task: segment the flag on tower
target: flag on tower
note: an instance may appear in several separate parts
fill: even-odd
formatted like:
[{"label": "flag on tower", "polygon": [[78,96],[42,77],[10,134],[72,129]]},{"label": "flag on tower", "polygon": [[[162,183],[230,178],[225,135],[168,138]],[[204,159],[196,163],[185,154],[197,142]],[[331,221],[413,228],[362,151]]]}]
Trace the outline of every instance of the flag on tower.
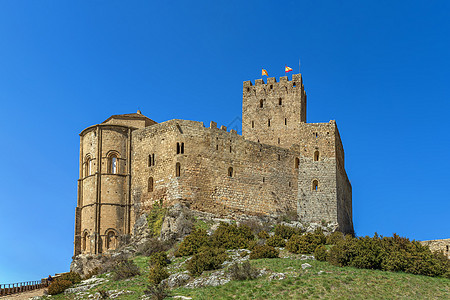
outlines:
[{"label": "flag on tower", "polygon": [[294,70],[286,65],[285,66],[285,73],[292,71]]},{"label": "flag on tower", "polygon": [[263,69],[262,70],[262,76],[265,76],[263,75],[268,76],[268,74],[267,70]]}]

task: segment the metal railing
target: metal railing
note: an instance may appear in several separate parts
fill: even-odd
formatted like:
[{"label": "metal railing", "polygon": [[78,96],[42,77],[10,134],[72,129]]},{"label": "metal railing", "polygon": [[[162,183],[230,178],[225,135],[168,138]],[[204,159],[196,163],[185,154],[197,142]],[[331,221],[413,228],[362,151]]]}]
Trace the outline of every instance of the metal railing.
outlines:
[{"label": "metal railing", "polygon": [[3,296],[10,295],[27,291],[43,288],[47,286],[47,284],[46,280],[41,280],[39,281],[30,281],[17,283],[7,284],[0,284],[0,297]]}]

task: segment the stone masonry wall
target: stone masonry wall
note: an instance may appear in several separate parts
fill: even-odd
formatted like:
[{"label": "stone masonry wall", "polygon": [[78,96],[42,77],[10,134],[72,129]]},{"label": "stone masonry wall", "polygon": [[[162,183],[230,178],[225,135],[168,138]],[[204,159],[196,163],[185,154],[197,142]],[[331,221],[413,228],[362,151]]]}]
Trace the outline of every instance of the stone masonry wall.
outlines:
[{"label": "stone masonry wall", "polygon": [[[133,203],[141,210],[150,209],[154,201],[162,199],[167,203],[178,201],[188,202],[191,208],[221,214],[236,212],[251,214],[274,214],[296,209],[296,183],[297,173],[294,166],[295,155],[286,149],[250,142],[235,133],[216,128],[213,122],[211,128],[205,128],[201,122],[178,120],[173,120],[133,132],[133,152],[132,191]],[[176,154],[176,143],[184,143],[184,154]],[[148,167],[148,156],[155,154],[155,166]],[[148,191],[148,180],[153,177],[153,191]],[[176,177],[176,163],[181,165],[181,175]],[[229,168],[232,168],[232,176],[229,176]]]}]

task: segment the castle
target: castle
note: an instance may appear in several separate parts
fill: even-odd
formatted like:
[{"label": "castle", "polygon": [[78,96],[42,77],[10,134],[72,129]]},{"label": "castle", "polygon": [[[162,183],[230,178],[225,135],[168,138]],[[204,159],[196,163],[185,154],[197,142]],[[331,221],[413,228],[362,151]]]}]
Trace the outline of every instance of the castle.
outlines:
[{"label": "castle", "polygon": [[136,219],[144,212],[150,210],[154,202],[162,200],[165,206],[183,202],[192,209],[222,215],[237,214],[260,215],[276,215],[295,212],[301,222],[336,222],[340,231],[353,234],[352,209],[352,189],[344,167],[344,152],[335,120],[324,123],[306,123],[306,96],[301,74],[293,74],[291,81],[286,76],[279,79],[268,78],[266,83],[261,79],[243,82],[242,136],[235,131],[211,122],[208,128],[201,122],[174,119],[159,124],[139,112],[112,116],[100,124],[88,127],[80,133],[80,162],[75,227],[74,254],[99,254],[114,250],[130,236]]}]

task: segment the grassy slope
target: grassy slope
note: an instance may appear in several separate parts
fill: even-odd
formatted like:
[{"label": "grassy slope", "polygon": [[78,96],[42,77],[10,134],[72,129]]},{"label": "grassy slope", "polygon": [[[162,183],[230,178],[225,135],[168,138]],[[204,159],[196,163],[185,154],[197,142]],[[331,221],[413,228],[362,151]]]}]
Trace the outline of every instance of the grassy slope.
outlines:
[{"label": "grassy slope", "polygon": [[[436,278],[409,274],[350,268],[343,268],[335,267],[325,262],[308,260],[304,261],[292,258],[267,259],[253,260],[252,265],[261,268],[266,268],[276,272],[291,273],[286,279],[269,281],[267,276],[250,281],[234,281],[222,286],[193,289],[179,288],[171,291],[170,295],[180,295],[189,296],[195,299],[311,299],[360,299],[364,298],[373,299],[450,299],[450,279]],[[90,292],[94,293],[99,290],[128,290],[135,291],[134,295],[122,295],[119,299],[139,299],[146,288],[147,280],[147,257],[138,257],[133,260],[141,267],[142,275],[131,279],[114,282],[109,282],[95,288]],[[72,295],[60,295],[52,297],[52,299],[74,299]],[[313,266],[303,271],[301,265],[306,262]],[[318,271],[326,271],[319,276]],[[174,262],[181,262],[180,258]],[[177,271],[171,268],[171,272]]]}]

